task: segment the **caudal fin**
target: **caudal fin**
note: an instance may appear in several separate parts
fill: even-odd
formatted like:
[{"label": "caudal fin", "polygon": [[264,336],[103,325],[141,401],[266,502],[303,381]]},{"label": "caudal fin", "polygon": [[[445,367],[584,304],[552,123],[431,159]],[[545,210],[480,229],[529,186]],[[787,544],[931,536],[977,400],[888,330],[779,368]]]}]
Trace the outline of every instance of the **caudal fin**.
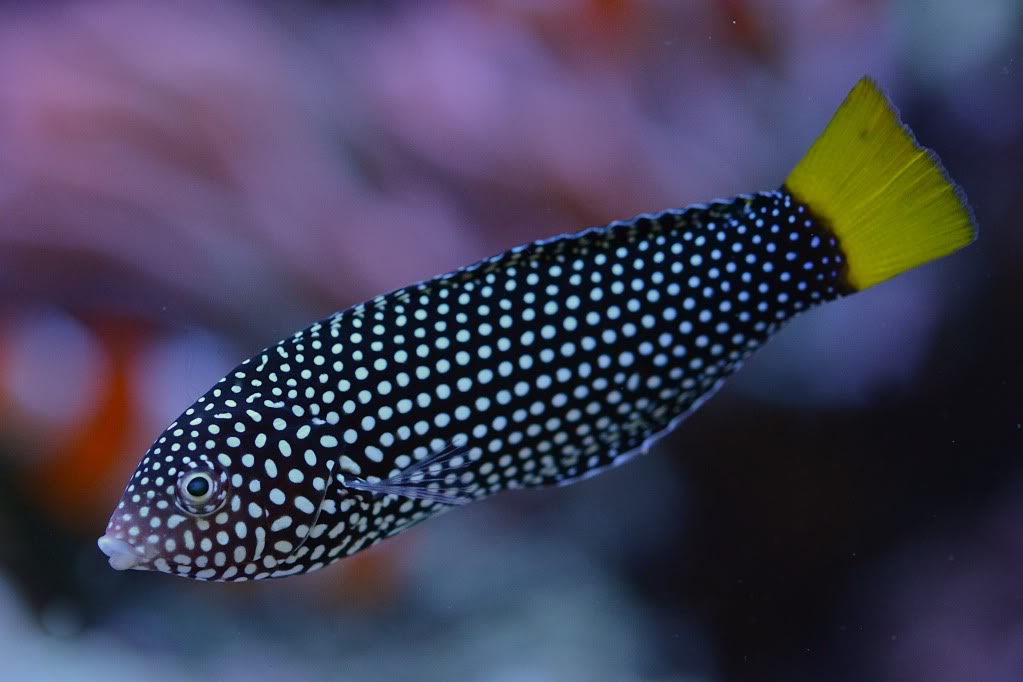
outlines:
[{"label": "caudal fin", "polygon": [[918,144],[910,130],[901,121],[892,103],[868,77],[857,83],[814,144],[785,181],[785,188],[830,226],[847,260],[847,283],[856,290],[868,288],[909,269],[947,255],[971,243],[976,238],[976,227],[964,194],[946,174],[936,154]]}]

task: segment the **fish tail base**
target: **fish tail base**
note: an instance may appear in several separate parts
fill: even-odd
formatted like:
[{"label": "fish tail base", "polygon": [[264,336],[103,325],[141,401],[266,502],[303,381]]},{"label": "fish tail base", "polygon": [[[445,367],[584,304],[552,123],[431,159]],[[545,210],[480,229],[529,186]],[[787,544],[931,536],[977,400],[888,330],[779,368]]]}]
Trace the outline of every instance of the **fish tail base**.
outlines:
[{"label": "fish tail base", "polygon": [[964,193],[948,176],[935,153],[919,144],[910,130],[902,123],[893,104],[871,79],[865,77],[854,87],[816,142],[787,178],[782,189],[807,206],[819,221],[824,222],[837,238],[847,263],[846,281],[853,290],[862,290],[920,265],[945,256],[971,243],[976,238],[976,225]]}]

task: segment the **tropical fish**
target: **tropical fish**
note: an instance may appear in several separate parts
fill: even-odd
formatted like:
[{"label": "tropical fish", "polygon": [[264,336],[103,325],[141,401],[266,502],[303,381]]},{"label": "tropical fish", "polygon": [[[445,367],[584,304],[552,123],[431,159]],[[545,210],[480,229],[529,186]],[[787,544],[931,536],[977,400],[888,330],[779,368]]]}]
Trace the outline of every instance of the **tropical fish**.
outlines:
[{"label": "tropical fish", "polygon": [[143,456],[98,543],[114,568],[154,570],[203,580],[246,581],[308,573],[369,547],[445,510],[512,489],[574,483],[631,460],[684,420],[789,319],[819,304],[869,288],[902,272],[958,250],[976,238],[974,220],[963,195],[932,153],[919,145],[875,83],[864,78],[855,86],[824,131],[779,189],[655,213],[526,245],[354,306],[311,325],[240,364],[174,421]]}]

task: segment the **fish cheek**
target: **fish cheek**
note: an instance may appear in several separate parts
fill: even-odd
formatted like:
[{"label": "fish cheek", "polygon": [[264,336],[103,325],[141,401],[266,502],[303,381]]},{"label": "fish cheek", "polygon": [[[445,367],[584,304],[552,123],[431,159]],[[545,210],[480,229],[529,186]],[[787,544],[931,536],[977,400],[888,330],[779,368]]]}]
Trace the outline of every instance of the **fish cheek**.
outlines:
[{"label": "fish cheek", "polygon": [[[262,559],[266,553],[267,523],[266,501],[263,495],[245,491],[240,497],[241,503],[236,511],[230,515],[229,527],[222,529],[228,534],[230,541],[227,545],[219,549],[227,554],[227,565],[235,567],[236,571],[229,571],[224,579],[241,578],[250,578],[262,570]],[[224,539],[220,536],[218,542]]]},{"label": "fish cheek", "polygon": [[325,469],[317,480],[323,483],[319,490],[307,478],[298,483],[288,480],[279,481],[271,488],[268,502],[266,526],[267,531],[265,567],[273,570],[272,577],[281,577],[301,572],[314,561],[309,556],[312,550],[309,543],[322,536],[326,529],[323,523],[323,510],[330,484],[329,470]]},{"label": "fish cheek", "polygon": [[161,571],[177,573],[202,579],[221,580],[232,580],[251,577],[261,569],[257,559],[265,549],[265,509],[249,494],[235,493],[229,496],[229,503],[215,513],[199,516],[180,511],[171,521],[171,544],[164,548],[163,557],[166,563],[154,562],[154,567]]}]

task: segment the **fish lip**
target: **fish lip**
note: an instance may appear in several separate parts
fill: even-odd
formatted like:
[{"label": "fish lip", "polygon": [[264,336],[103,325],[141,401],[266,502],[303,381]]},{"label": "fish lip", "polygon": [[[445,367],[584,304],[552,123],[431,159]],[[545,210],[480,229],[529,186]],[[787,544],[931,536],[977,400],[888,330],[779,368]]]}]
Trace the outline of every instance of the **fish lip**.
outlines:
[{"label": "fish lip", "polygon": [[109,559],[110,566],[116,570],[126,570],[135,568],[145,560],[140,556],[130,544],[119,538],[105,534],[96,541],[99,548]]}]

